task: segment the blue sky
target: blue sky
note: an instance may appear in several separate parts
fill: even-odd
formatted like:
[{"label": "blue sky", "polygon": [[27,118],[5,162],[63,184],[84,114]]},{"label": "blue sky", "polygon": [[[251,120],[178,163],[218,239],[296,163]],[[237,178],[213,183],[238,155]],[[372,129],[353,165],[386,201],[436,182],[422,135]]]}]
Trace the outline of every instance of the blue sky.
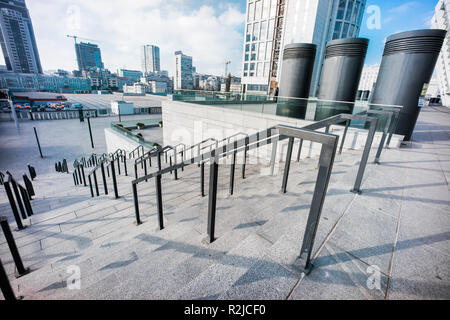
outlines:
[{"label": "blue sky", "polygon": [[[54,70],[60,68],[71,71],[77,68],[72,39],[65,37],[69,34],[96,40],[102,51],[102,57],[106,68],[115,71],[119,68],[140,69],[140,61],[139,46],[145,44],[157,44],[161,49],[161,67],[173,74],[174,68],[174,51],[181,50],[186,54],[193,56],[194,65],[200,73],[223,74],[225,61],[231,60],[231,72],[235,75],[241,75],[244,24],[246,0],[94,0],[26,0],[32,19],[41,60],[44,70]],[[373,14],[365,13],[360,36],[369,38],[370,42],[366,64],[378,64],[381,60],[385,38],[391,34],[402,31],[425,28],[429,28],[431,19],[437,0],[368,0],[366,9],[374,5],[380,9],[380,28],[370,28],[367,22],[371,19]]]},{"label": "blue sky", "polygon": [[430,22],[434,13],[434,9],[438,1],[434,0],[406,1],[396,0],[367,0],[366,9],[373,5],[380,7],[380,20],[381,24],[379,29],[369,28],[367,22],[371,17],[366,10],[361,28],[360,37],[365,37],[370,39],[369,47],[366,59],[366,64],[379,64],[381,61],[385,39],[390,35],[399,32],[418,29],[426,29],[430,28]]}]

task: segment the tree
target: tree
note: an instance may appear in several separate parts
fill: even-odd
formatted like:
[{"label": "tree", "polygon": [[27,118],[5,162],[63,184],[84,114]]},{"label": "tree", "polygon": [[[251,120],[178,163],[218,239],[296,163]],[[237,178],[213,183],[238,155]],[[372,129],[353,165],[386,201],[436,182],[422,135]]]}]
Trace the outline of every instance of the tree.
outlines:
[{"label": "tree", "polygon": [[231,73],[229,73],[226,80],[226,85],[225,90],[226,92],[230,92],[231,80],[232,78]]}]

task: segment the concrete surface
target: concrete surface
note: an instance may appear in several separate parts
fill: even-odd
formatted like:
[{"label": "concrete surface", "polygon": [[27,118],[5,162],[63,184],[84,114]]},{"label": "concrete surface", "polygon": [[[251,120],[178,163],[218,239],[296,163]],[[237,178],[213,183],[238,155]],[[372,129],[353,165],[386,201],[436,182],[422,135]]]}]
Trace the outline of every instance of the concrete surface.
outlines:
[{"label": "concrete surface", "polygon": [[[362,150],[346,150],[336,158],[313,250],[314,268],[307,277],[292,265],[300,250],[317,172],[317,157],[304,158],[300,163],[292,161],[287,194],[280,194],[282,170],[275,176],[262,176],[259,165],[249,165],[245,181],[237,174],[234,196],[228,194],[229,166],[219,166],[219,180],[216,229],[217,240],[210,244],[205,243],[208,197],[200,197],[199,168],[195,165],[178,172],[180,179],[176,182],[170,174],[163,176],[164,230],[157,229],[155,188],[153,181],[137,185],[143,225],[134,225],[134,211],[130,177],[119,176],[120,199],[114,200],[111,194],[91,199],[88,188],[74,187],[71,176],[48,171],[39,175],[34,184],[38,194],[32,203],[36,214],[26,221],[27,229],[13,232],[25,264],[33,269],[31,273],[18,279],[13,278],[14,267],[4,239],[0,239],[0,253],[15,291],[26,299],[328,299],[450,299],[450,191],[448,183],[450,172],[450,116],[448,109],[423,108],[412,142],[399,149],[384,149],[379,166],[372,163],[377,145],[373,146],[362,186],[363,193],[359,195],[348,192],[353,185]],[[52,166],[49,160],[36,158],[36,150],[29,150],[35,141],[22,147],[20,137],[2,134],[13,124],[0,123],[3,144],[0,148],[1,168],[18,166],[18,153],[32,156],[38,167]],[[52,147],[55,154],[68,149],[74,155],[89,151],[89,140],[78,138],[86,147],[59,143]],[[81,289],[68,290],[74,275],[74,266],[80,270]],[[1,214],[11,215],[3,191],[0,195]],[[64,128],[55,128],[56,133],[64,132]]]}]

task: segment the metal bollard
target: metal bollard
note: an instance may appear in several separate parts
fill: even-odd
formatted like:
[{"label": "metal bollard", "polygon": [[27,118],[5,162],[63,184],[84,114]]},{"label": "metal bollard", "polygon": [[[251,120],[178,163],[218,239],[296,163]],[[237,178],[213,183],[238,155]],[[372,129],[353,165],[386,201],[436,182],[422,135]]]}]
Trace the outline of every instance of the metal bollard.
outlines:
[{"label": "metal bollard", "polygon": [[24,267],[23,263],[16,244],[9,225],[8,222],[7,217],[1,216],[0,219],[0,224],[2,229],[9,248],[15,264],[16,266],[17,272],[16,277],[19,277],[24,275],[30,272],[30,269]]},{"label": "metal bollard", "polygon": [[17,300],[17,299],[9,281],[7,274],[3,266],[1,259],[0,260],[0,287],[2,292],[5,299],[6,300]]}]

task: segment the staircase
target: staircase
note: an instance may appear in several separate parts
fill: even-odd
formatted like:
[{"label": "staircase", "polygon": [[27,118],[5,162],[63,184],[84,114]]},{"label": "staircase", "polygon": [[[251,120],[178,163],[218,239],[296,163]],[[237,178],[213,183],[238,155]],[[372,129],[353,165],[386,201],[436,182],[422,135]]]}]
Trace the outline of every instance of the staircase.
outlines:
[{"label": "staircase", "polygon": [[[205,243],[208,199],[200,195],[199,181],[200,169],[195,165],[186,167],[176,182],[171,174],[162,176],[165,229],[158,230],[154,183],[146,183],[139,187],[142,225],[134,225],[134,210],[130,176],[118,176],[120,198],[115,200],[112,194],[91,199],[87,187],[74,187],[70,175],[52,174],[35,179],[36,198],[33,202],[34,216],[29,219],[27,229],[13,233],[25,265],[33,269],[31,273],[17,279],[10,277],[14,290],[26,299],[167,299],[171,298],[208,299],[249,298],[247,289],[267,273],[280,275],[267,277],[269,291],[260,288],[251,291],[252,297],[284,299],[301,275],[291,265],[298,255],[307,218],[317,171],[317,158],[307,158],[298,163],[292,160],[288,192],[280,195],[282,171],[273,176],[260,176],[258,165],[247,165],[246,180],[236,174],[235,195],[228,195],[229,166],[219,166],[216,242]],[[339,190],[351,190],[361,151],[347,150],[337,157],[330,182],[329,193]],[[340,202],[326,201],[316,238],[316,251],[346,207],[356,195],[345,191]],[[69,266],[79,266],[81,275],[81,289],[67,290],[67,281],[71,275]],[[0,252],[6,269],[12,275],[15,269],[3,239]],[[366,177],[371,174],[374,166],[368,165]],[[205,181],[209,181],[209,170],[205,170]],[[130,169],[135,160],[128,160]]]},{"label": "staircase", "polygon": [[[318,167],[319,157],[302,155],[300,162],[290,160],[289,181],[286,193],[280,192],[285,169],[270,175],[262,175],[260,170],[271,171],[264,164],[246,165],[246,178],[235,175],[234,195],[229,194],[230,166],[225,163],[218,166],[217,197],[214,242],[207,232],[208,218],[208,187],[203,198],[200,187],[200,169],[196,163],[178,169],[178,180],[174,179],[174,167],[162,160],[162,168],[158,172],[162,183],[163,229],[158,219],[157,198],[154,177],[146,183],[138,183],[140,224],[136,225],[135,210],[132,183],[136,181],[132,169],[136,159],[126,159],[129,175],[117,175],[118,200],[111,191],[108,195],[100,192],[98,198],[86,187],[74,184],[70,175],[54,173],[38,177],[34,182],[36,194],[32,204],[35,215],[25,221],[29,228],[13,233],[24,263],[32,272],[17,279],[13,278],[14,266],[4,239],[0,239],[0,254],[16,294],[28,299],[273,299],[285,299],[304,275],[294,266],[299,255],[309,215],[318,175],[323,166]],[[358,194],[349,192],[353,190],[361,159],[361,150],[345,150],[342,154],[336,153],[327,193],[311,253],[313,258],[317,257],[324,242]],[[374,173],[376,166],[370,162],[367,166],[363,182]],[[0,198],[2,211],[10,215],[3,193]],[[98,181],[98,190],[104,190],[101,177]],[[205,182],[210,181],[209,170],[205,170]],[[157,170],[154,165],[147,174],[154,175]],[[375,154],[377,148],[372,146],[371,155]],[[287,168],[284,162],[280,168]]]}]

